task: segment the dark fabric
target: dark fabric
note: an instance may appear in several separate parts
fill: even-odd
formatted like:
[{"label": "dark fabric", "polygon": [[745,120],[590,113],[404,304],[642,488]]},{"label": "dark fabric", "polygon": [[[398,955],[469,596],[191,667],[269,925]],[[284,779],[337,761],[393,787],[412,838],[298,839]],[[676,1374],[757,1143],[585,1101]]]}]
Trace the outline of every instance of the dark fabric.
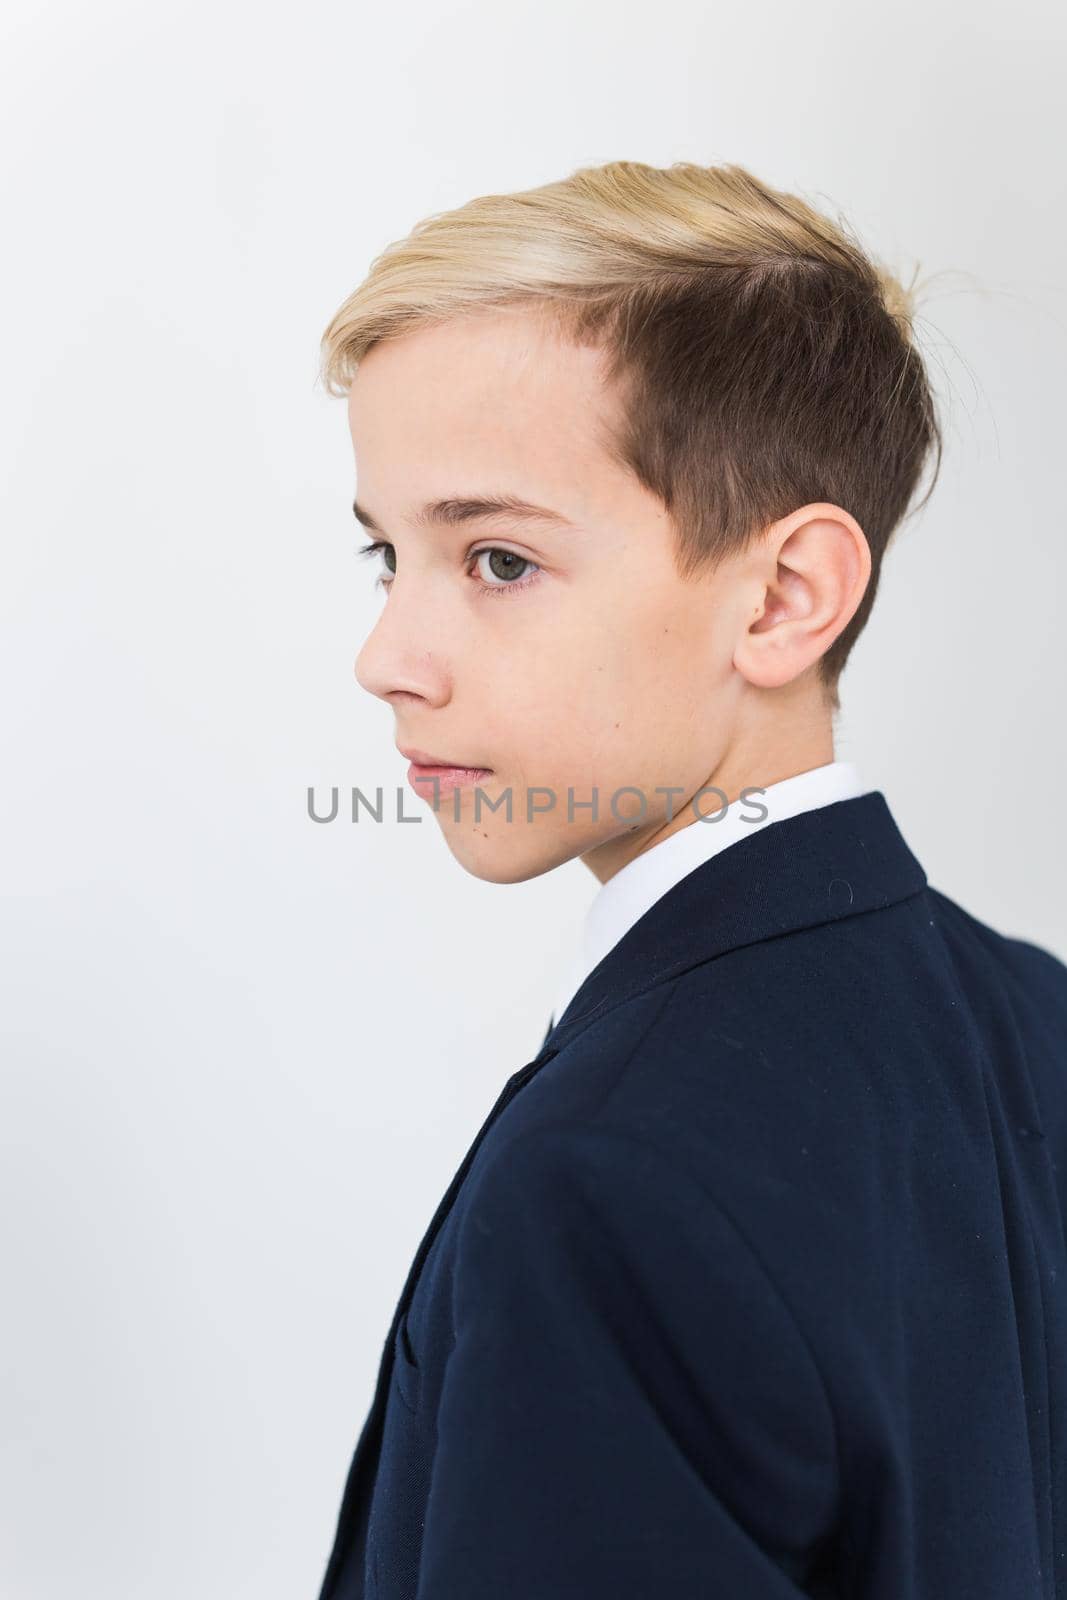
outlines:
[{"label": "dark fabric", "polygon": [[320,1600],[789,1600],[801,1595],[869,1600],[1063,1600],[1067,1595],[1067,967],[1045,949],[995,932],[931,886],[878,791],[772,823],[697,867],[649,909],[586,979],[532,1061],[508,1079],[428,1226],[399,1299],[347,1483]]}]

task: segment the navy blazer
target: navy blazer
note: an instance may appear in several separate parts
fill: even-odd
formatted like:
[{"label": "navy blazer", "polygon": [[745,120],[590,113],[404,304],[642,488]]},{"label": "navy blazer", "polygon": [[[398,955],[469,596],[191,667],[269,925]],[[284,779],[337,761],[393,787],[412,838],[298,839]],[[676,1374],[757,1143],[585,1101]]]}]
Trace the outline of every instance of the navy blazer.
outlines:
[{"label": "navy blazer", "polygon": [[1067,1586],[1067,966],[1040,946],[995,932],[931,886],[878,790],[773,823],[695,868],[648,909],[586,978],[533,1060],[509,1078],[432,1218],[414,1259],[385,1342],[376,1391],[350,1469],[320,1600],[794,1600],[797,1595],[897,1600],[1063,1600]]}]

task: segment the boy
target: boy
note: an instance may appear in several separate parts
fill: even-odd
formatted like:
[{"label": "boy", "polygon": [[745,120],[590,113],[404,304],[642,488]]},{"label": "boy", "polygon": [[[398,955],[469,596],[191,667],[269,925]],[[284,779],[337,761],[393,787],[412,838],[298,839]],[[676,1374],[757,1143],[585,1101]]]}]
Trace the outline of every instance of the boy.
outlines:
[{"label": "boy", "polygon": [[1042,948],[997,934],[931,887],[886,805],[832,749],[839,676],[873,603],[882,556],[941,437],[905,291],[838,224],[740,168],[615,162],[518,195],[488,196],[428,220],[382,254],[323,335],[326,385],[347,398],[364,524],[388,599],[356,662],[359,683],[393,707],[398,744],[461,865],[491,882],[520,882],[579,855],[601,884],[539,1055],[508,1080],[431,1221],[400,1297],[347,1483],[320,1600],[656,1600],[863,1596],[865,1600],[998,1600],[1067,1594],[1067,1280],[1063,1227],[1067,1171],[1067,968]]}]

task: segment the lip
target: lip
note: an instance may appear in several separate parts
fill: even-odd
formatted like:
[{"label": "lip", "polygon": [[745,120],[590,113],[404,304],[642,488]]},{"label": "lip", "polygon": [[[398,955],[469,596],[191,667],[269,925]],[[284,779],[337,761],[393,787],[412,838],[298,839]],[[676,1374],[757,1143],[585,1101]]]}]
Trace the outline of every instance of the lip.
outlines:
[{"label": "lip", "polygon": [[407,778],[410,785],[421,798],[434,801],[435,806],[440,795],[469,785],[481,783],[491,775],[490,769],[476,769],[451,766],[423,766],[413,762],[408,767]]},{"label": "lip", "polygon": [[414,747],[397,746],[399,753],[420,768],[425,768],[441,770],[489,770],[487,769],[475,769],[466,761],[443,758]]},{"label": "lip", "polygon": [[[424,799],[468,785],[479,783],[492,774],[490,769],[472,767],[457,761],[442,760],[414,747],[398,747],[399,752],[411,761],[406,777],[417,794]],[[428,788],[428,780],[433,780],[435,788]]]}]

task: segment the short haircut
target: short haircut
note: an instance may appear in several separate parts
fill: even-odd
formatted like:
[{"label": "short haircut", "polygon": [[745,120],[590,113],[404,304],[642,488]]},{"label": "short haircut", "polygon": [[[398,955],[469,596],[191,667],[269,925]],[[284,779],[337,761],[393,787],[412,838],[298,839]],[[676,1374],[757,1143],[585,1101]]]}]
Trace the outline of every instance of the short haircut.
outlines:
[{"label": "short haircut", "polygon": [[666,506],[675,529],[677,569],[687,577],[748,546],[772,523],[806,503],[827,501],[845,508],[863,529],[873,561],[870,580],[857,611],[816,665],[823,693],[837,710],[839,676],[872,607],[887,541],[905,515],[929,455],[937,457],[925,504],[941,470],[942,435],[928,375],[914,337],[915,293],[865,251],[843,219],[832,220],[798,196],[771,188],[741,166],[676,163],[664,168],[617,160],[576,170],[567,178],[520,192],[480,196],[453,210],[430,215],[376,256],[364,281],[345,299],[322,335],[320,376],[329,394],[344,394],[364,353],[376,342],[484,309],[541,305],[563,337],[604,349],[607,378],[623,396],[623,422],[607,447]]}]

